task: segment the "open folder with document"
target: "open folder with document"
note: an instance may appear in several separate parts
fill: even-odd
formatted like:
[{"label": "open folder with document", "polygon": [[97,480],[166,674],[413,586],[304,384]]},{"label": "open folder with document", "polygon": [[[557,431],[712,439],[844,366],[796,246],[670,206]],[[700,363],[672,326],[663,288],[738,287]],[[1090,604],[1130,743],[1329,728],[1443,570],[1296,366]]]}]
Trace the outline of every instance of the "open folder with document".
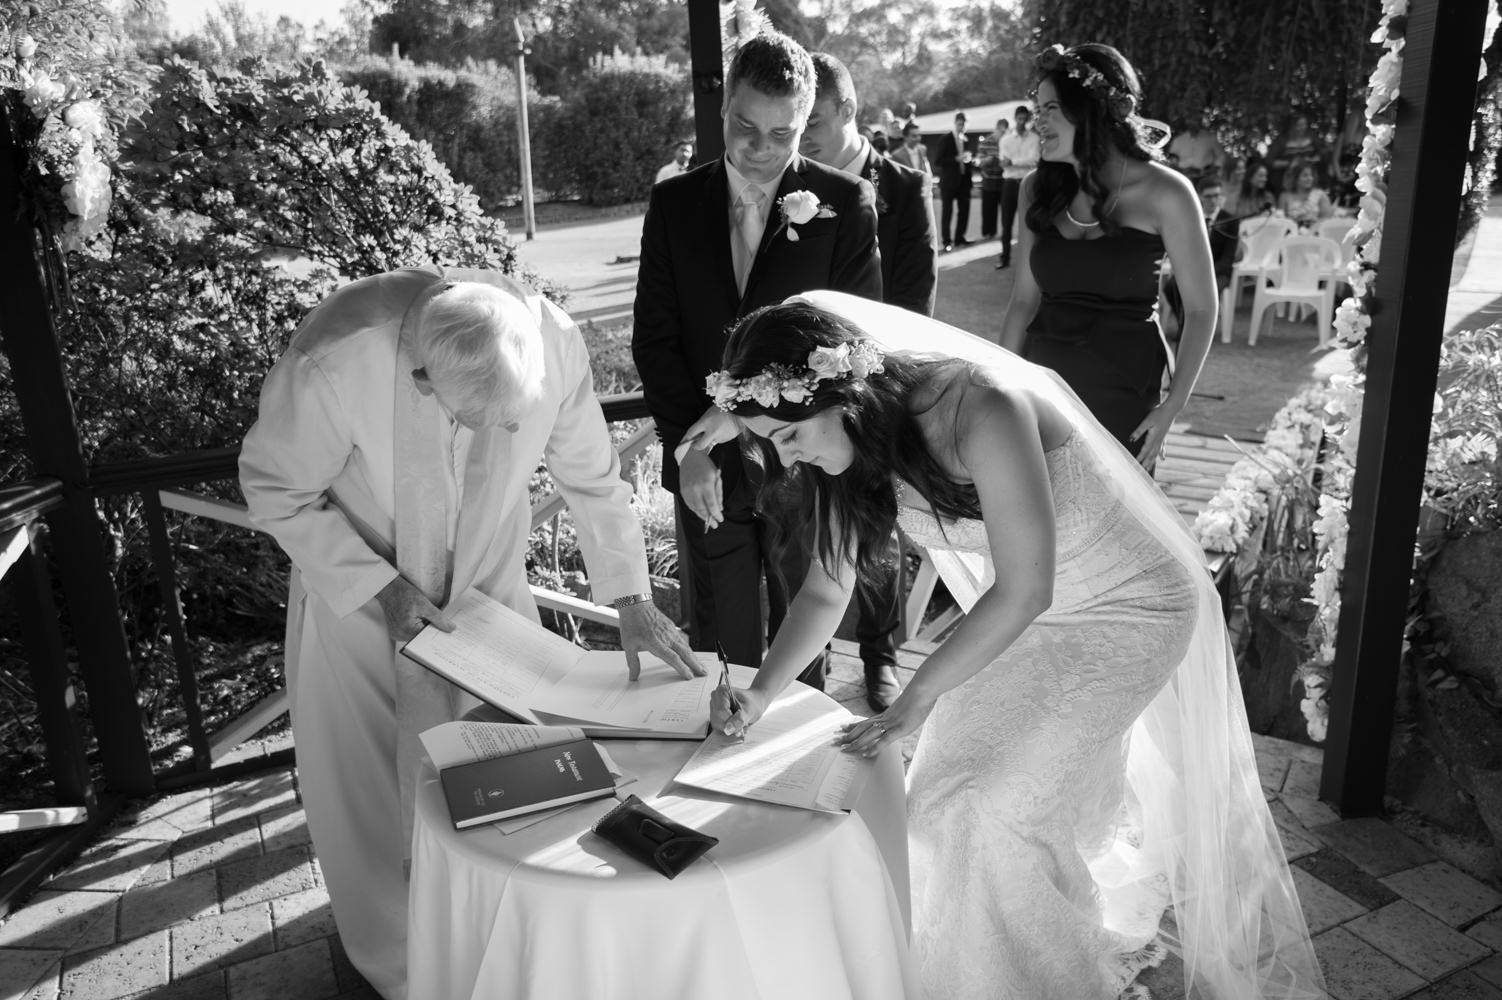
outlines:
[{"label": "open folder with document", "polygon": [[651,654],[642,653],[640,680],[629,682],[624,652],[584,650],[480,592],[471,590],[460,596],[447,611],[456,628],[449,634],[428,625],[404,646],[401,652],[484,701],[532,724],[578,726],[589,737],[700,739],[707,733],[713,679],[707,675],[686,680]]},{"label": "open folder with document", "polygon": [[827,812],[849,812],[859,797],[875,763],[858,755],[843,753],[834,743],[839,727],[855,718],[821,693],[800,684],[793,684],[775,699],[759,720],[747,729],[744,740],[713,731],[678,772],[674,780],[679,784],[740,797]]}]

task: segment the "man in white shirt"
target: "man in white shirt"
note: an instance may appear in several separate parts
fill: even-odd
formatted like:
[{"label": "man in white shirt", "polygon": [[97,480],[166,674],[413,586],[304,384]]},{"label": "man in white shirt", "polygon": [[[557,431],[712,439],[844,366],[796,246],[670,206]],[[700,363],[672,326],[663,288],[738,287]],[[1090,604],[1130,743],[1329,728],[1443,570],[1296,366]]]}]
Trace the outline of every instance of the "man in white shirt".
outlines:
[{"label": "man in white shirt", "polygon": [[658,183],[687,171],[693,155],[694,146],[692,142],[684,141],[676,146],[673,160],[660,168],[655,177],[654,184]]},{"label": "man in white shirt", "polygon": [[561,310],[502,274],[414,267],[365,278],[338,290],[308,316],[264,382],[258,418],[241,447],[240,480],[252,522],[272,535],[292,560],[285,661],[303,804],[345,949],[357,969],[386,1000],[406,997],[407,855],[420,730],[451,719],[466,707],[446,681],[398,654],[398,647],[428,623],[450,630],[444,607],[472,586],[536,621],[525,569],[531,514],[528,484],[542,459],[572,509],[595,600],[620,609],[622,642],[634,680],[640,650],[652,651],[685,677],[701,672],[681,635],[651,602],[643,538],[593,386],[587,351],[577,328]]},{"label": "man in white shirt", "polygon": [[1006,269],[1010,264],[1013,228],[1018,208],[1022,181],[1039,163],[1039,140],[1035,131],[1031,129],[1032,111],[1024,104],[1014,112],[1014,128],[998,141],[998,154],[1003,170],[1001,205],[1001,252],[997,269]]}]

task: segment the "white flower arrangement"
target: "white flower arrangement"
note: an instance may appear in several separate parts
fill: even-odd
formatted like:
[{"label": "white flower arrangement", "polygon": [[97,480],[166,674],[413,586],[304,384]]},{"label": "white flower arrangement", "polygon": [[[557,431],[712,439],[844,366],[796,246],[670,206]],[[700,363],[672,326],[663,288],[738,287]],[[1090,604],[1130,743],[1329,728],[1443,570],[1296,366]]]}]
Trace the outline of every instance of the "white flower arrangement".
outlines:
[{"label": "white flower arrangement", "polygon": [[1295,476],[1304,476],[1313,467],[1324,425],[1321,414],[1326,391],[1321,387],[1311,387],[1288,401],[1274,417],[1260,449],[1234,464],[1220,489],[1200,512],[1191,528],[1192,535],[1205,551],[1233,554],[1239,552],[1267,516],[1271,497],[1282,490]]},{"label": "white flower arrangement", "polygon": [[41,126],[38,140],[43,156],[42,169],[60,175],[62,201],[71,217],[65,222],[61,235],[64,249],[78,250],[104,229],[112,199],[111,170],[99,147],[110,137],[110,127],[102,107],[93,100],[78,98],[76,83],[59,81],[35,62],[38,46],[31,36],[22,34],[13,44],[16,77],[25,105]]},{"label": "white flower arrangement", "polygon": [[847,377],[863,380],[872,374],[882,372],[884,355],[873,342],[866,340],[844,342],[834,347],[818,347],[810,352],[803,370],[775,363],[750,378],[736,379],[725,371],[715,371],[706,377],[706,391],[716,406],[727,412],[734,412],[738,403],[750,400],[767,409],[775,408],[781,401],[809,404],[820,382]]}]

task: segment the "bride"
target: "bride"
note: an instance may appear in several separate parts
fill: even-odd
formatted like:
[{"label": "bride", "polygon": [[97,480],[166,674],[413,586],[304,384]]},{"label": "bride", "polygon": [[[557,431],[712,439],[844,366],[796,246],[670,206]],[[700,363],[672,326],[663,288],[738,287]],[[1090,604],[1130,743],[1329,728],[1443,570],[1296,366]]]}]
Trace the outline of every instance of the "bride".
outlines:
[{"label": "bride", "polygon": [[926,548],[968,616],[930,656],[889,710],[845,728],[844,749],[868,756],[922,728],[907,782],[915,954],[927,997],[1087,1000],[1146,995],[1132,980],[1171,946],[1182,956],[1188,996],[1224,1000],[1325,997],[1323,984],[1272,819],[1263,799],[1220,607],[1199,550],[1151,480],[1057,377],[987,342],[909,312],[828,291],[754,311],[737,325],[707,389],[719,407],[692,429],[684,446],[707,449],[740,433],[768,470],[768,489],[797,488],[788,544],[805,544],[817,557],[753,684],[714,695],[713,724],[729,733],[749,727],[835,632],[857,573],[877,563],[893,523]]}]

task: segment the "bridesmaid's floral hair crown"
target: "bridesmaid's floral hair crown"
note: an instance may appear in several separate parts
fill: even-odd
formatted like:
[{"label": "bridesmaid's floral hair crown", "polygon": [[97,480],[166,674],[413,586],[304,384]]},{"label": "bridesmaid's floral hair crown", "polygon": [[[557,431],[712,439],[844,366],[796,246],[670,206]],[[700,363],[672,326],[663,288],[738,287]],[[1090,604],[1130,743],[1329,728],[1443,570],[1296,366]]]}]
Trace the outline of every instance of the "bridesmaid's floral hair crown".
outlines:
[{"label": "bridesmaid's floral hair crown", "polygon": [[809,352],[804,369],[773,363],[754,376],[738,380],[725,371],[712,372],[706,379],[706,391],[718,408],[732,413],[740,402],[750,400],[767,409],[775,408],[782,401],[810,404],[820,382],[845,378],[862,379],[883,371],[884,353],[869,339],[843,342],[835,347],[818,347]]},{"label": "bridesmaid's floral hair crown", "polygon": [[1130,91],[1110,82],[1102,72],[1071,49],[1067,51],[1061,44],[1055,44],[1043,50],[1036,59],[1039,73],[1045,75],[1061,71],[1105,103],[1112,116],[1118,120],[1124,121],[1136,111],[1136,98]]}]

